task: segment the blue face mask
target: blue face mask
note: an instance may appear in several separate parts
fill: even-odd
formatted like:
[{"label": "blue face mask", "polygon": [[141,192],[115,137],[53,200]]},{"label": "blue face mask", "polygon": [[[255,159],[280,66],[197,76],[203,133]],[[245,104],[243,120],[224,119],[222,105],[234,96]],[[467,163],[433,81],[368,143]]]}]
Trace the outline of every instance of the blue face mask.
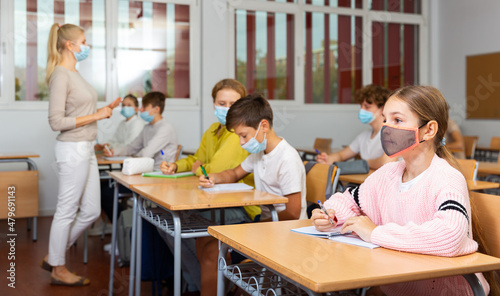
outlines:
[{"label": "blue face mask", "polygon": [[241,146],[244,149],[250,153],[255,154],[265,150],[267,145],[267,143],[266,134],[262,143],[259,143],[256,139],[256,137],[260,128],[261,124],[259,122],[259,126],[254,137],[253,137],[246,143]]},{"label": "blue face mask", "polygon": [[128,119],[129,118],[136,114],[135,108],[130,106],[126,106],[121,108],[120,114],[124,116],[124,117]]},{"label": "blue face mask", "polygon": [[148,123],[149,123],[154,119],[154,115],[150,115],[148,111],[142,111],[144,112],[140,112],[139,115],[142,119]]},{"label": "blue face mask", "polygon": [[225,107],[217,106],[215,106],[215,110],[214,113],[217,118],[222,125],[225,125],[226,123],[226,118],[229,108]]},{"label": "blue face mask", "polygon": [[[73,53],[75,57],[78,62],[82,61],[88,57],[90,50],[89,46],[85,45],[81,44],[83,45],[79,45],[80,49],[80,52],[73,52]],[[76,45],[76,43],[72,42],[72,43]]]},{"label": "blue face mask", "polygon": [[362,109],[361,108],[358,114],[358,117],[361,122],[365,124],[368,124],[372,122],[376,118],[372,112]]}]

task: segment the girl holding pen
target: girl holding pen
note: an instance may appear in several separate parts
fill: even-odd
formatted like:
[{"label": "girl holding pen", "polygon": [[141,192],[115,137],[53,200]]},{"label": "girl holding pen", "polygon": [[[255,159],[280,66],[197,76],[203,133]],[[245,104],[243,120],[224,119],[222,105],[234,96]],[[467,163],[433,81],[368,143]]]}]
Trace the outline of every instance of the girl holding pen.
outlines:
[{"label": "girl holding pen", "polygon": [[[385,153],[390,157],[400,156],[404,161],[388,163],[368,177],[362,185],[334,195],[324,203],[328,216],[321,209],[315,209],[311,218],[314,226],[321,231],[327,231],[336,225],[330,223],[327,217],[338,219],[338,223],[343,224],[341,232],[353,231],[364,240],[391,249],[415,253],[452,257],[468,254],[478,251],[485,251],[480,233],[476,231],[476,221],[472,215],[466,180],[459,170],[455,160],[446,147],[444,136],[447,129],[448,117],[448,105],[441,93],[436,88],[425,86],[410,86],[399,89],[392,93],[383,110],[384,124],[381,130],[381,142]],[[429,280],[425,280],[382,286],[382,291],[387,295],[472,295],[469,285],[463,277],[456,276]],[[482,273],[477,274],[486,294],[491,290]],[[489,281],[493,289],[497,289],[493,281]]]}]

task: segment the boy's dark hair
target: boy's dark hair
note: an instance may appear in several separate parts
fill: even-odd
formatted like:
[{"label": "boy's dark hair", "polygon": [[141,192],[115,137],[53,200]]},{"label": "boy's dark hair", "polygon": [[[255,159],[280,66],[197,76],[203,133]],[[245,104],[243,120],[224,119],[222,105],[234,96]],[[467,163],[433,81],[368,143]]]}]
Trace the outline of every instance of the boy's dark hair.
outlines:
[{"label": "boy's dark hair", "polygon": [[268,101],[260,94],[251,94],[238,100],[230,107],[226,117],[226,129],[231,130],[240,125],[248,126],[257,129],[261,121],[265,119],[269,122],[269,126],[272,127],[273,123],[273,111]]},{"label": "boy's dark hair", "polygon": [[135,96],[131,94],[127,94],[123,99],[123,100],[128,99],[130,99],[133,103],[136,106],[134,107],[139,107],[139,105],[137,97],[135,97]]},{"label": "boy's dark hair", "polygon": [[162,114],[164,110],[166,96],[161,92],[155,92],[157,91],[154,92],[150,92],[145,95],[142,99],[142,106],[145,107],[150,104],[154,107],[160,107],[160,114]]},{"label": "boy's dark hair", "polygon": [[361,104],[365,101],[370,104],[376,104],[379,108],[384,106],[390,94],[389,90],[379,85],[371,84],[356,91],[354,99],[355,103]]}]

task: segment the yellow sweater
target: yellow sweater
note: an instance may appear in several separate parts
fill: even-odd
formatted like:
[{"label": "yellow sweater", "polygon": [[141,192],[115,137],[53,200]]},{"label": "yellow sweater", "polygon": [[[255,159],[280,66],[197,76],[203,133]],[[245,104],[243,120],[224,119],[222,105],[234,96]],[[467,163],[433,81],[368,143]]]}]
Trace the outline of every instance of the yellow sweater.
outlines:
[{"label": "yellow sweater", "polygon": [[[236,167],[250,154],[242,148],[239,143],[239,137],[235,134],[229,131],[223,126],[217,137],[217,131],[221,124],[217,122],[211,125],[205,132],[202,137],[200,145],[195,154],[179,160],[176,163],[178,172],[190,171],[194,162],[198,159],[203,165],[208,173],[216,173]],[[261,212],[260,207],[256,206],[246,206],[245,210],[252,220]],[[250,174],[240,181],[251,186],[254,186],[253,174]],[[197,176],[203,175],[200,166],[196,171]]]}]

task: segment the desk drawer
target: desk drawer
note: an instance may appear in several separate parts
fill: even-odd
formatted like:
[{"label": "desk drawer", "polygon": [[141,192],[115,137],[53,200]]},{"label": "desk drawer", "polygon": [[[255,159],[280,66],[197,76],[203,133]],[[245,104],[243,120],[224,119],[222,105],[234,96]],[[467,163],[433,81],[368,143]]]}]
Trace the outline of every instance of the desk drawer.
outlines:
[{"label": "desk drawer", "polygon": [[0,219],[6,219],[8,214],[7,206],[9,194],[8,193],[8,187],[15,186],[15,214],[15,218],[34,217],[38,216],[38,190],[39,186],[38,181],[38,171],[10,171],[6,172],[0,172]]}]

